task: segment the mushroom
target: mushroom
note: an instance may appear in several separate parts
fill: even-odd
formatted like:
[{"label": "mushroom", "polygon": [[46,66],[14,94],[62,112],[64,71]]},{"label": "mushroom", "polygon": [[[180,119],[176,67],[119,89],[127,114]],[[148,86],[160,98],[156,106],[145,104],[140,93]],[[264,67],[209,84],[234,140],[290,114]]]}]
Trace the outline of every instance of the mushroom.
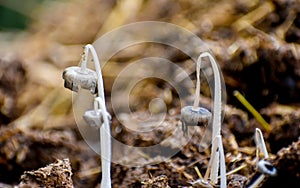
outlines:
[{"label": "mushroom", "polygon": [[[81,62],[81,66],[80,67],[76,66],[69,67],[65,69],[62,75],[63,78],[65,82],[64,81],[64,86],[69,89],[76,92],[78,91],[79,86],[84,89],[86,89],[90,90],[92,94],[97,94],[103,98],[104,101],[104,94],[103,81],[101,69],[99,61],[98,56],[94,48],[91,44],[87,44],[84,48],[84,52],[82,56]],[[89,52],[90,50],[92,54],[92,59],[94,62],[94,64],[96,71],[87,68],[87,64]]]},{"label": "mushroom", "polygon": [[[266,176],[275,176],[277,175],[277,171],[276,168],[269,162],[265,160],[269,158],[269,157],[264,140],[261,130],[258,128],[256,128],[255,133],[255,141],[257,149],[256,150],[256,157],[257,159],[258,161],[256,165],[258,170],[261,174],[260,175],[254,182],[247,186],[247,188],[254,188],[258,187],[260,183],[264,180]],[[264,156],[264,159],[262,159],[258,160],[259,158],[259,152],[262,152]]]},{"label": "mushroom", "polygon": [[[65,81],[65,87],[73,91],[77,92],[81,88],[90,90],[93,95],[94,93],[94,109],[86,111],[83,115],[83,119],[92,127],[100,128],[101,159],[102,173],[101,188],[111,188],[111,177],[110,173],[111,157],[111,148],[110,125],[110,121],[111,117],[106,109],[104,91],[102,74],[100,64],[97,53],[94,48],[91,44],[87,44],[84,48],[84,51],[81,62],[81,67],[77,67],[75,66],[65,69],[62,76]],[[89,52],[90,50],[96,71],[87,68],[87,64]]]},{"label": "mushroom", "polygon": [[270,162],[263,159],[261,160],[259,160],[257,164],[258,171],[264,174],[271,176],[275,176],[277,175],[277,171],[276,169]]},{"label": "mushroom", "polygon": [[85,70],[81,67],[76,66],[72,66],[65,69],[63,73],[63,78],[65,82],[64,83],[64,87],[69,89],[72,91],[78,92],[79,88],[80,87],[84,89],[90,90],[92,94],[95,94],[96,92],[97,80],[97,76],[96,72],[90,69],[86,68]]},{"label": "mushroom", "polygon": [[221,133],[220,135],[221,127],[221,120],[222,104],[221,93],[222,91],[220,74],[218,66],[213,56],[208,52],[202,52],[199,57],[196,64],[196,75],[197,77],[195,98],[193,106],[189,106],[182,108],[181,113],[181,118],[183,129],[183,131],[187,132],[187,126],[191,126],[206,125],[210,122],[211,118],[211,113],[206,109],[199,107],[200,85],[200,70],[202,58],[208,57],[211,64],[214,76],[215,83],[214,90],[214,100],[212,124],[213,125],[212,132],[212,144],[211,155],[208,167],[205,175],[203,179],[204,182],[208,182],[208,176],[210,176],[210,179],[213,184],[216,184],[218,180],[218,171],[220,166],[221,182],[220,184],[221,188],[226,188],[226,170],[224,154]]},{"label": "mushroom", "polygon": [[104,120],[103,116],[107,116],[107,117],[110,122],[111,118],[111,117],[109,113],[107,112],[104,114],[101,109],[102,108],[99,108],[101,98],[98,97],[94,99],[94,109],[92,110],[88,110],[83,114],[83,118],[87,124],[91,126],[91,127],[100,128],[104,122]]},{"label": "mushroom", "polygon": [[195,95],[194,104],[193,106],[186,106],[181,109],[181,115],[182,129],[185,134],[187,134],[188,130],[188,126],[207,126],[212,116],[211,112],[209,112],[206,108],[200,107],[199,108],[200,94],[200,68],[201,64],[202,54],[201,54],[197,61],[196,66],[196,75],[197,79],[196,84],[196,91]]},{"label": "mushroom", "polygon": [[181,113],[182,129],[186,135],[187,131],[187,126],[204,126],[208,125],[212,115],[211,114],[206,108],[201,107],[197,107],[195,108],[191,106],[185,106],[185,107],[181,109]]}]

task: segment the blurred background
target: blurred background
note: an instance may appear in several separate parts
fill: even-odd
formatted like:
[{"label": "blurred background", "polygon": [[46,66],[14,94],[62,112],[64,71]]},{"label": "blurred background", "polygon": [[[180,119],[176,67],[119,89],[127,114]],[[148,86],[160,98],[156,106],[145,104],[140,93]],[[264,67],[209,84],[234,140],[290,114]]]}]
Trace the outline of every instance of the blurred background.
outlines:
[{"label": "blurred background", "polygon": [[[234,112],[230,111],[224,121],[228,126],[228,130],[235,134],[238,143],[250,143],[246,139],[250,139],[252,134],[240,128],[240,123],[260,127],[253,117],[232,94],[234,90],[239,90],[273,127],[271,132],[265,134],[271,153],[276,154],[282,147],[287,147],[293,142],[297,141],[300,134],[299,128],[300,50],[300,0],[178,0],[173,1],[163,0],[29,0],[25,2],[16,0],[0,0],[0,138],[2,142],[0,156],[0,181],[9,184],[17,184],[22,171],[36,169],[52,162],[54,158],[69,157],[68,153],[88,151],[84,156],[79,155],[72,158],[71,163],[75,174],[73,179],[77,187],[96,187],[101,176],[98,168],[99,158],[84,144],[76,127],[72,109],[72,94],[63,87],[62,72],[66,67],[78,65],[84,44],[92,43],[107,32],[123,25],[140,21],[162,21],[175,24],[187,29],[199,36],[207,44],[214,54],[223,73],[226,86],[228,106],[241,110],[243,115],[236,113],[234,117],[247,117],[245,123],[243,118],[238,119],[239,124],[231,122]],[[113,57],[103,70],[106,93],[109,101],[112,84],[121,70],[133,60],[153,55],[169,59],[188,71],[195,82],[194,65],[186,55],[168,47],[147,44],[125,50]],[[131,106],[137,112],[148,108],[145,100],[166,93],[164,100],[169,109],[174,109],[178,115],[179,110],[174,89],[159,80],[151,80],[141,83],[132,94]],[[137,171],[116,166],[114,170],[113,182],[121,187],[140,186],[139,177],[146,173],[148,169]],[[170,172],[169,179],[170,185],[188,185],[187,181],[197,177],[193,170],[187,170],[191,177],[176,178]],[[291,178],[299,178],[299,169],[297,165],[287,174],[293,174]],[[205,82],[201,94],[205,97],[211,97]],[[125,142],[128,137],[112,133]],[[15,138],[18,147],[8,147]],[[51,145],[47,156],[42,148]],[[127,173],[123,180],[118,180],[118,175]],[[196,161],[190,156],[184,156],[191,161]],[[175,167],[164,167],[171,172]],[[60,139],[53,144],[52,137]],[[77,142],[83,145],[74,149]],[[117,127],[118,122],[113,122],[112,127]],[[109,111],[113,113],[108,101]],[[243,172],[246,177],[250,172]],[[88,169],[96,169],[93,173]],[[35,159],[43,153],[41,158]]]}]

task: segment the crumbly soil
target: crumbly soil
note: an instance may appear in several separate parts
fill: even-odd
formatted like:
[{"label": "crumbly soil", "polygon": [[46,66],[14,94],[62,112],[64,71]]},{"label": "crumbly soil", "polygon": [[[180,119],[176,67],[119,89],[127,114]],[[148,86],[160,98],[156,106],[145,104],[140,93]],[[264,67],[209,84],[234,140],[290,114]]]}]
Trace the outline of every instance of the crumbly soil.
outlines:
[{"label": "crumbly soil", "polygon": [[[87,1],[58,2],[50,6],[40,7],[32,14],[35,18],[26,30],[0,42],[1,47],[0,58],[0,187],[6,188],[19,187],[63,187],[90,188],[99,187],[102,176],[100,157],[85,142],[81,135],[74,118],[71,91],[63,87],[62,72],[66,67],[78,65],[82,51],[82,46],[91,43],[108,31],[125,24],[146,20],[163,21],[179,25],[195,33],[205,42],[215,55],[223,75],[226,86],[226,104],[224,108],[225,115],[222,124],[222,139],[224,147],[227,172],[243,166],[241,170],[227,176],[227,187],[246,187],[260,175],[256,167],[256,149],[253,137],[255,128],[261,128],[270,156],[268,160],[277,170],[277,177],[268,177],[262,182],[261,187],[300,187],[300,38],[300,0],[268,0],[254,1],[250,0],[192,1],[179,0],[175,1],[160,0],[150,1],[119,1],[89,0]],[[103,69],[105,90],[108,109],[112,116],[111,129],[113,138],[127,145],[138,147],[146,147],[159,144],[172,134],[172,139],[162,144],[163,150],[170,151],[177,150],[173,156],[167,157],[157,151],[156,156],[150,156],[146,153],[128,153],[122,156],[125,162],[135,162],[146,165],[135,167],[112,163],[111,175],[113,187],[197,187],[201,187],[196,169],[204,176],[210,157],[210,149],[200,144],[205,134],[205,127],[190,128],[189,139],[180,131],[174,133],[174,129],[181,128],[180,115],[180,99],[185,104],[192,104],[194,88],[187,89],[188,94],[179,99],[178,93],[171,85],[160,79],[147,79],[138,83],[131,93],[130,98],[132,114],[123,114],[121,119],[117,119],[111,104],[113,82],[123,68],[135,60],[146,57],[162,57],[170,60],[191,73],[191,79],[195,82],[195,68],[189,57],[179,51],[167,46],[156,44],[146,44],[130,47],[115,55]],[[151,132],[136,132],[123,125],[138,126],[134,118],[149,119],[148,104],[152,98],[162,97],[168,111],[161,124]],[[271,126],[270,130],[266,130],[233,95],[234,90],[239,90]],[[212,103],[208,83],[202,83],[200,106],[210,107]],[[122,108],[125,104],[124,98],[113,97]],[[178,143],[187,143],[178,149]],[[170,76],[176,73],[170,70]]]}]

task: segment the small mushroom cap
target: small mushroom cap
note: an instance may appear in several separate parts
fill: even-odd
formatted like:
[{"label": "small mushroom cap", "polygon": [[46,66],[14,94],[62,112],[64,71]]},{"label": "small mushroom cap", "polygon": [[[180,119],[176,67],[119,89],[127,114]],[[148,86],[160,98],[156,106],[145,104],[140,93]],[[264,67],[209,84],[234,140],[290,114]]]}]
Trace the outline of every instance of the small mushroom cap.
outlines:
[{"label": "small mushroom cap", "polygon": [[62,76],[65,82],[64,83],[64,87],[76,92],[78,91],[79,87],[79,86],[84,89],[90,90],[92,94],[96,94],[97,90],[97,76],[96,72],[92,70],[87,68],[84,71],[81,67],[73,66],[65,69]]},{"label": "small mushroom cap", "polygon": [[93,110],[89,110],[87,111],[83,114],[83,118],[87,124],[91,126],[91,127],[100,128],[103,123],[103,119],[101,110],[96,110],[98,111]]},{"label": "small mushroom cap", "polygon": [[200,107],[199,107],[195,109],[194,108],[193,106],[187,106],[181,109],[181,120],[185,125],[190,126],[206,126],[210,120],[212,115],[207,109]]},{"label": "small mushroom cap", "polygon": [[269,162],[263,159],[259,161],[258,161],[257,165],[259,172],[260,172],[267,175],[271,176],[275,176],[277,175],[277,171],[275,167]]},{"label": "small mushroom cap", "polygon": [[211,112],[210,112],[206,109],[201,107],[197,107],[195,110],[193,106],[187,106],[181,109],[181,116],[182,128],[185,134],[188,130],[187,126],[207,126],[212,116]]},{"label": "small mushroom cap", "polygon": [[[98,110],[94,111],[96,110],[89,110],[85,111],[84,115],[83,113],[83,118],[87,124],[91,126],[91,127],[100,128],[104,122],[103,117],[102,111],[99,108]],[[108,115],[108,119],[111,120],[111,116],[107,113]]]}]

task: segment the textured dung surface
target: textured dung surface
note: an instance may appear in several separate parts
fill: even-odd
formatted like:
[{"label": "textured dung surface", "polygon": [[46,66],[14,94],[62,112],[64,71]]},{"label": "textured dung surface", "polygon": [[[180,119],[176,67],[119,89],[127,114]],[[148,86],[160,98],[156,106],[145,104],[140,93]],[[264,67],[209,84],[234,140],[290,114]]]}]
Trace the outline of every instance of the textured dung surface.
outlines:
[{"label": "textured dung surface", "polygon": [[[253,138],[255,128],[261,128],[270,154],[270,161],[278,170],[278,176],[266,178],[262,183],[261,187],[293,187],[300,182],[299,151],[300,121],[299,99],[300,93],[300,0],[263,0],[259,1],[247,0],[205,0],[201,1],[185,0],[126,1],[89,0],[85,1],[66,1],[35,7],[34,11],[22,12],[33,20],[21,34],[12,31],[10,36],[0,31],[0,186],[7,188],[30,181],[33,185],[44,183],[55,184],[54,179],[49,177],[54,175],[58,178],[56,183],[64,179],[69,186],[91,188],[98,187],[101,179],[101,161],[99,156],[88,147],[81,136],[74,118],[71,91],[64,88],[62,74],[66,67],[79,65],[84,44],[92,43],[105,33],[121,25],[147,20],[164,21],[182,26],[196,34],[205,42],[214,54],[222,71],[226,86],[226,104],[222,130],[227,172],[244,165],[241,170],[228,177],[228,187],[243,186],[257,177],[255,146]],[[192,105],[194,89],[183,83],[182,87],[186,89],[186,94],[179,100],[179,95],[172,85],[160,79],[151,78],[138,82],[130,94],[130,107],[133,114],[124,114],[117,119],[111,104],[113,85],[116,78],[126,66],[138,59],[149,57],[159,57],[166,58],[190,73],[190,77],[195,84],[195,66],[188,56],[179,50],[165,45],[147,43],[129,47],[114,55],[103,68],[105,91],[108,110],[112,116],[112,137],[128,146],[145,147],[161,144],[164,151],[179,151],[168,159],[157,151],[152,159],[147,153],[133,152],[122,156],[124,161],[134,161],[138,163],[154,163],[140,167],[130,167],[112,163],[112,179],[113,187],[188,187],[199,178],[195,166],[203,176],[207,168],[210,155],[209,150],[200,150],[210,145],[210,140],[205,137],[205,127],[189,127],[189,138],[185,137],[181,131],[180,110],[182,101],[184,105]],[[239,90],[259,112],[271,126],[271,130],[267,132],[231,93],[235,90]],[[149,102],[155,98],[162,98],[168,111],[161,125],[153,124],[149,132],[146,125],[139,127],[139,120],[155,121],[155,114],[162,109],[158,104],[149,111]],[[209,83],[204,81],[201,85],[200,106],[211,110],[212,104]],[[71,162],[55,173],[46,171],[67,158]],[[113,99],[121,110],[128,106],[123,96],[117,95]],[[153,70],[133,70],[143,76],[146,71],[157,71],[162,67],[154,67]],[[177,73],[167,66],[166,76],[173,77]],[[126,85],[133,78],[129,76],[122,80]],[[164,40],[172,40],[175,36],[170,36]],[[73,173],[65,173],[65,169]],[[180,147],[180,143],[187,143]],[[154,162],[164,160],[158,164]],[[89,131],[95,129],[83,129]]]}]

